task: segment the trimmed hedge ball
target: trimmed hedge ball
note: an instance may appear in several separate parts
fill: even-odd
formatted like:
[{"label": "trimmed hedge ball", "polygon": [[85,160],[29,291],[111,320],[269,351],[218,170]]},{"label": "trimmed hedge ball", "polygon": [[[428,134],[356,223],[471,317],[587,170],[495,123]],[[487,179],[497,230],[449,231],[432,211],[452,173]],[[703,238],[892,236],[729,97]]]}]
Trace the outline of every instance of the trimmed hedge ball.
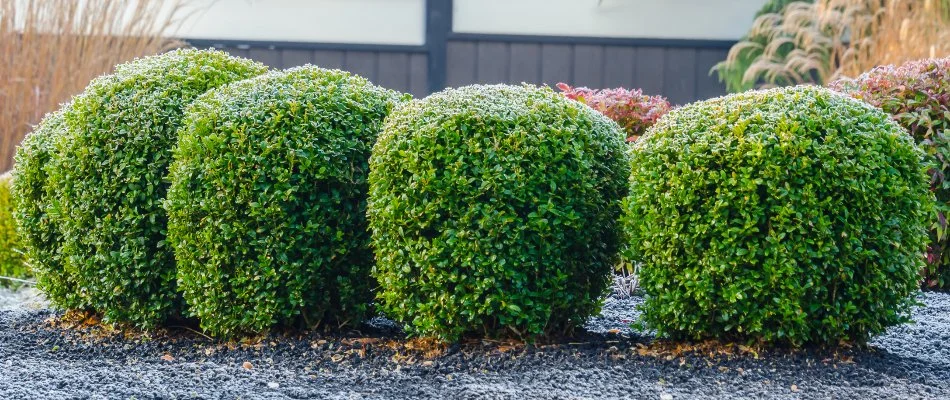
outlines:
[{"label": "trimmed hedge ball", "polygon": [[630,196],[626,202],[625,223],[631,259],[640,262],[640,285],[646,294],[642,319],[658,332],[675,338],[699,339],[706,338],[743,339],[799,345],[805,343],[835,344],[840,340],[864,341],[887,327],[907,321],[928,240],[928,214],[933,206],[922,152],[902,129],[879,109],[819,87],[795,87],[737,94],[687,105],[668,114],[634,145]]},{"label": "trimmed hedge ball", "polygon": [[927,253],[927,266],[922,272],[925,288],[950,290],[950,237],[947,233],[947,218],[950,212],[950,140],[946,132],[950,125],[950,58],[917,60],[897,66],[890,65],[877,67],[854,79],[845,78],[828,84],[830,88],[880,108],[901,125],[927,154],[932,164],[929,171],[931,189],[937,197],[936,211],[931,218],[930,242]]},{"label": "trimmed hedge ball", "polygon": [[563,332],[585,322],[588,317],[598,312],[617,254],[619,240],[615,224],[621,212],[620,202],[626,193],[629,163],[624,133],[615,122],[579,102],[566,99],[548,88],[529,86],[477,85],[447,90],[401,106],[386,120],[384,131],[375,145],[370,163],[370,193],[368,211],[377,263],[373,274],[379,281],[378,307],[393,319],[406,323],[409,333],[451,340],[470,335],[531,337]]},{"label": "trimmed hedge ball", "polygon": [[147,329],[179,312],[180,295],[176,293],[176,268],[171,248],[166,243],[166,214],[161,205],[168,187],[165,177],[185,107],[207,90],[264,73],[267,69],[262,64],[230,56],[223,52],[198,50],[177,50],[160,55],[143,58],[117,66],[114,74],[95,79],[64,111],[66,134],[58,138],[53,156],[56,167],[49,170],[50,184],[59,199],[56,214],[62,234],[62,255],[68,269],[75,272],[81,295],[109,321],[130,323]]},{"label": "trimmed hedge ball", "polygon": [[[38,288],[44,292],[46,297],[53,305],[66,309],[81,309],[88,305],[77,288],[75,276],[65,269],[60,252],[61,232],[55,220],[50,213],[56,200],[48,183],[48,176],[52,161],[55,141],[65,133],[62,109],[47,114],[39,124],[25,137],[16,150],[11,193],[14,205],[14,217],[25,252],[25,258],[36,278]],[[62,108],[69,108],[68,104]]]},{"label": "trimmed hedge ball", "polygon": [[[14,278],[25,278],[30,274],[24,262],[23,251],[13,216],[14,205],[11,196],[11,185],[12,177],[10,173],[0,174],[0,276]],[[5,279],[0,279],[0,286],[17,286],[16,282]]]},{"label": "trimmed hedge ball", "polygon": [[170,174],[171,186],[166,205],[169,216],[169,240],[176,250],[180,291],[205,330],[223,336],[264,331],[276,325],[339,325],[358,322],[367,316],[375,282],[370,275],[373,260],[366,223],[367,174],[371,148],[393,106],[404,99],[399,93],[372,85],[367,79],[341,71],[308,66],[268,74],[220,88],[201,96],[188,110]]}]

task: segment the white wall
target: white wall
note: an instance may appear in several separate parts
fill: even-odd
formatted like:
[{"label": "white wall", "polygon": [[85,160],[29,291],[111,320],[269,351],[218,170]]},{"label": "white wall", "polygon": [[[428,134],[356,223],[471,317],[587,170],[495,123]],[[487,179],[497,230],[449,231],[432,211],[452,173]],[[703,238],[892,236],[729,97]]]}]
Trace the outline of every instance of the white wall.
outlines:
[{"label": "white wall", "polygon": [[425,0],[193,0],[189,5],[195,12],[175,35],[179,37],[201,39],[349,43],[420,45],[425,41]]},{"label": "white wall", "polygon": [[453,28],[454,32],[475,33],[644,38],[661,38],[735,40],[740,38],[751,26],[756,12],[767,0],[455,0],[453,15]]},{"label": "white wall", "polygon": [[[751,25],[754,14],[767,0],[454,0],[453,29],[457,32],[470,33],[649,38],[712,39],[734,40],[740,38]],[[425,42],[425,0],[182,0],[186,3],[187,22],[178,30],[167,34],[185,38],[204,39],[421,45]],[[25,4],[27,0],[14,0]],[[128,0],[130,5],[137,0]]]}]

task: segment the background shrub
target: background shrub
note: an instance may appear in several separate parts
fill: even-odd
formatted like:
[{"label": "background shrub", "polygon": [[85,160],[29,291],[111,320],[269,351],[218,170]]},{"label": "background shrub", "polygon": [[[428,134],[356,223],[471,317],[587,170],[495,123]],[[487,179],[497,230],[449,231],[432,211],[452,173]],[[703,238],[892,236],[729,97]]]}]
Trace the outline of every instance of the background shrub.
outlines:
[{"label": "background shrub", "polygon": [[560,82],[557,86],[565,97],[579,101],[602,113],[619,124],[627,134],[627,141],[634,141],[638,138],[663,115],[670,111],[671,105],[664,97],[644,95],[640,89],[629,90],[622,88],[593,90],[585,87],[573,87]]},{"label": "background shrub", "polygon": [[879,110],[821,87],[798,87],[738,94],[687,105],[668,114],[634,145],[630,196],[626,204],[625,224],[630,241],[630,257],[641,262],[641,286],[647,295],[643,308],[645,322],[662,334],[680,338],[742,338],[797,344],[808,342],[835,343],[840,339],[862,341],[892,325],[907,321],[927,239],[926,220],[933,199],[928,191],[921,153],[897,124]]},{"label": "background shrub", "polygon": [[950,288],[950,246],[947,229],[947,215],[950,210],[950,180],[946,179],[950,171],[950,134],[946,133],[950,125],[950,58],[915,61],[899,66],[883,66],[874,69],[853,80],[849,79],[833,82],[830,87],[881,108],[909,132],[914,141],[924,149],[932,165],[929,171],[931,189],[937,197],[937,209],[932,221],[927,257],[928,265],[924,271],[925,287],[934,288]]},{"label": "background shrub", "polygon": [[588,107],[559,95],[550,89],[531,86],[473,86],[441,92],[397,108],[387,119],[370,161],[370,192],[368,213],[377,263],[373,273],[381,284],[378,307],[395,319],[408,324],[410,333],[454,340],[464,335],[511,336],[525,337],[562,331],[581,323],[597,311],[617,255],[618,239],[615,227],[629,169],[623,133],[615,123]]},{"label": "background shrub", "polygon": [[769,0],[756,12],[755,17],[757,18],[763,15],[770,14],[779,13],[789,4],[795,2],[814,3],[814,0]]},{"label": "background shrub", "polygon": [[166,215],[161,206],[168,185],[164,180],[184,108],[199,95],[212,88],[263,73],[266,69],[263,65],[215,51],[177,50],[157,56],[148,57],[117,66],[114,74],[95,79],[64,111],[66,134],[57,138],[53,155],[55,168],[50,168],[48,184],[55,189],[56,202],[53,214],[62,233],[62,256],[67,269],[75,272],[80,291],[108,320],[129,322],[142,327],[153,326],[177,311],[179,297],[175,288],[175,264],[171,250],[166,244]]},{"label": "background shrub", "polygon": [[[19,278],[27,277],[28,271],[24,263],[23,252],[17,233],[13,217],[13,204],[10,193],[12,177],[9,173],[0,175],[0,276],[6,277]],[[12,281],[4,279],[0,279],[0,285],[4,285],[11,286],[16,284]]]},{"label": "background shrub", "polygon": [[878,65],[897,64],[939,54],[950,54],[950,0],[905,1],[901,0],[810,0],[806,1],[777,1],[765,5],[761,11],[775,12],[758,14],[748,33],[731,48],[726,60],[716,65],[713,69],[730,92],[739,92],[755,87],[767,87],[811,83],[823,84],[844,76],[855,76]]},{"label": "background shrub", "polygon": [[179,284],[192,313],[199,317],[203,328],[218,335],[264,331],[276,323],[337,324],[360,321],[367,313],[375,283],[371,278],[372,255],[365,218],[369,153],[385,117],[401,96],[395,92],[377,87],[365,79],[342,71],[307,66],[268,74],[220,88],[201,96],[188,110],[170,175],[171,185],[166,205],[169,215],[169,239],[177,251]]}]

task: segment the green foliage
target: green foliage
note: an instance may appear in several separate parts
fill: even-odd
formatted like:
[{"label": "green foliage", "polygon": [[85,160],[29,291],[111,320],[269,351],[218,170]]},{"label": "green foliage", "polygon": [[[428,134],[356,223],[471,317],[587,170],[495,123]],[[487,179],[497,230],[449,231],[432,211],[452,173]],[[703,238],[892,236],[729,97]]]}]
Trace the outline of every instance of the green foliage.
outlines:
[{"label": "green foliage", "polygon": [[950,182],[947,178],[950,173],[950,138],[947,131],[950,126],[950,58],[914,61],[900,66],[884,66],[876,68],[854,79],[845,79],[830,83],[830,87],[880,108],[894,118],[927,153],[932,166],[929,171],[931,188],[938,200],[936,212],[932,218],[931,230],[927,256],[928,266],[923,272],[926,287],[950,289],[950,239],[948,235],[947,216],[950,212]]},{"label": "green foliage", "polygon": [[781,13],[785,8],[788,4],[796,2],[807,3],[814,3],[816,0],[768,0],[757,12],[755,15],[756,18],[767,14],[772,14]]},{"label": "green foliage", "polygon": [[[13,217],[13,203],[11,197],[11,175],[4,174],[0,176],[0,276],[18,278],[23,278],[28,276],[29,272],[24,262],[24,258],[22,254],[22,250]],[[0,279],[0,285],[11,285],[11,281]]]},{"label": "green foliage", "polygon": [[836,343],[840,340],[864,341],[889,326],[907,321],[927,241],[927,220],[933,206],[921,152],[901,128],[880,110],[823,88],[797,87],[737,94],[688,105],[668,114],[634,145],[630,195],[625,205],[624,225],[629,242],[629,258],[641,262],[640,283],[646,295],[643,320],[661,334],[690,339],[713,337],[788,343]]},{"label": "green foliage", "polygon": [[444,91],[399,107],[387,119],[370,161],[368,214],[377,260],[373,275],[379,280],[378,307],[395,320],[406,323],[411,334],[435,336],[449,341],[468,335],[533,337],[540,334],[562,332],[582,323],[598,310],[617,256],[619,240],[615,226],[620,214],[620,201],[625,194],[629,167],[623,133],[617,124],[581,103],[566,99],[549,89],[531,86],[479,85]]},{"label": "green foliage", "polygon": [[[821,29],[811,29],[811,25],[797,26],[802,23],[800,16],[792,16],[801,13],[803,9],[799,7],[786,13],[786,6],[792,3],[813,4],[815,0],[770,0],[757,12],[751,30],[731,48],[727,59],[714,66],[710,73],[716,73],[720,81],[724,83],[728,92],[736,93],[752,89],[764,83],[773,86],[785,86],[808,82],[813,83],[821,80],[821,75],[813,72],[831,69],[830,53],[832,45]],[[809,62],[796,64],[794,68],[784,66],[791,54],[798,54],[800,58],[802,53],[808,56]],[[785,20],[796,21],[786,23]]]},{"label": "green foliage", "polygon": [[356,323],[367,315],[375,282],[369,275],[373,260],[366,223],[367,174],[370,151],[385,117],[402,98],[398,93],[374,86],[364,78],[340,71],[307,66],[268,74],[219,88],[202,96],[188,109],[170,172],[171,185],[166,204],[169,217],[169,241],[176,250],[180,291],[205,330],[220,335],[260,332],[279,324],[303,322],[308,325]]},{"label": "green foliage", "polygon": [[[56,220],[51,214],[56,198],[48,181],[55,141],[65,133],[62,109],[47,115],[21,143],[16,152],[13,174],[14,178],[11,192],[14,202],[14,216],[25,252],[25,257],[37,281],[37,285],[45,294],[52,304],[65,309],[84,309],[89,305],[78,289],[75,275],[66,269],[61,256],[61,246],[62,234]],[[64,109],[72,106],[67,104]]]},{"label": "green foliage", "polygon": [[263,65],[215,51],[177,50],[162,55],[144,58],[117,66],[114,74],[95,79],[64,111],[65,134],[56,138],[47,184],[54,190],[53,215],[61,235],[61,260],[76,279],[79,291],[91,307],[103,313],[107,320],[128,322],[141,327],[151,327],[178,312],[180,297],[175,290],[175,264],[171,249],[166,244],[166,217],[162,204],[168,185],[164,180],[184,108],[205,91],[235,81],[259,75],[267,70]]}]

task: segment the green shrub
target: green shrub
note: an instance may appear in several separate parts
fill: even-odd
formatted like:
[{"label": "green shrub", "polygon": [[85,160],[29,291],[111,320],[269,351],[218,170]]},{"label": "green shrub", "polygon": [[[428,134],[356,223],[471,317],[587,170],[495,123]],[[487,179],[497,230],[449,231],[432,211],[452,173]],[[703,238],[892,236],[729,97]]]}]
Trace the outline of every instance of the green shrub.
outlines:
[{"label": "green shrub", "polygon": [[65,134],[62,110],[71,106],[67,104],[61,110],[47,114],[41,122],[23,140],[16,150],[13,174],[14,178],[11,192],[14,202],[14,217],[25,252],[25,258],[35,276],[38,288],[45,293],[46,297],[53,305],[66,309],[82,309],[88,307],[88,303],[78,289],[76,276],[65,268],[61,255],[61,247],[62,233],[56,221],[50,213],[56,200],[52,187],[48,183],[48,175],[52,164],[55,140]]},{"label": "green shrub", "polygon": [[44,118],[23,140],[16,150],[13,174],[14,178],[11,192],[14,202],[14,217],[25,253],[25,258],[36,279],[38,288],[45,293],[46,298],[54,305],[66,309],[83,309],[88,307],[88,303],[79,289],[75,274],[65,268],[61,254],[62,233],[57,221],[51,214],[57,199],[52,188],[48,183],[48,176],[52,166],[55,141],[65,134],[63,110],[71,106],[67,104],[60,110],[47,114]]},{"label": "green shrub", "polygon": [[175,286],[176,269],[172,251],[166,243],[166,215],[161,206],[168,186],[164,180],[184,108],[205,91],[235,81],[259,75],[267,70],[263,65],[215,51],[177,50],[162,55],[144,58],[117,66],[114,74],[95,79],[64,111],[65,134],[57,138],[48,182],[57,199],[52,213],[61,232],[62,258],[68,270],[74,272],[80,293],[89,300],[90,306],[103,313],[107,320],[128,322],[146,329],[179,312],[180,301]]},{"label": "green shrub", "polygon": [[[23,251],[21,247],[13,217],[13,203],[11,197],[11,175],[7,173],[0,176],[0,276],[14,278],[24,278],[28,276],[29,272],[24,263]],[[14,286],[15,282],[5,279],[0,279],[0,286]]]},{"label": "green shrub", "polygon": [[907,321],[927,240],[926,220],[934,201],[927,188],[923,154],[901,128],[878,109],[819,87],[795,87],[737,94],[688,105],[665,116],[634,146],[631,193],[625,206],[625,225],[632,259],[641,262],[640,283],[647,296],[642,308],[644,321],[660,333],[677,338],[699,339],[708,337],[751,339],[797,345],[804,343],[835,343],[839,340],[863,341],[889,326]]},{"label": "green shrub", "polygon": [[530,86],[475,86],[444,91],[399,107],[387,119],[370,161],[370,189],[368,213],[377,263],[373,273],[381,285],[378,307],[391,317],[407,324],[409,332],[452,340],[468,335],[531,337],[540,334],[561,332],[584,322],[588,316],[597,313],[617,256],[619,241],[615,224],[620,214],[620,201],[625,194],[629,165],[623,133],[617,124],[581,103],[566,99],[549,89]]},{"label": "green shrub", "polygon": [[219,88],[200,97],[188,110],[170,172],[171,185],[166,204],[169,217],[169,242],[174,246],[178,263],[179,288],[204,329],[219,335],[259,332],[278,324],[301,323],[312,326],[322,323],[342,324],[366,317],[375,283],[369,275],[373,260],[365,217],[369,154],[386,116],[402,96],[395,92],[377,87],[365,79],[342,71],[307,66],[268,74]]},{"label": "green shrub", "polygon": [[947,216],[950,212],[950,158],[950,135],[947,130],[950,126],[950,58],[913,61],[900,66],[880,66],[854,79],[844,79],[831,83],[830,87],[880,108],[906,129],[915,142],[927,153],[932,166],[929,171],[931,188],[938,200],[936,212],[931,219],[930,243],[927,254],[927,267],[922,271],[925,287],[950,289],[950,236],[948,231]]}]

